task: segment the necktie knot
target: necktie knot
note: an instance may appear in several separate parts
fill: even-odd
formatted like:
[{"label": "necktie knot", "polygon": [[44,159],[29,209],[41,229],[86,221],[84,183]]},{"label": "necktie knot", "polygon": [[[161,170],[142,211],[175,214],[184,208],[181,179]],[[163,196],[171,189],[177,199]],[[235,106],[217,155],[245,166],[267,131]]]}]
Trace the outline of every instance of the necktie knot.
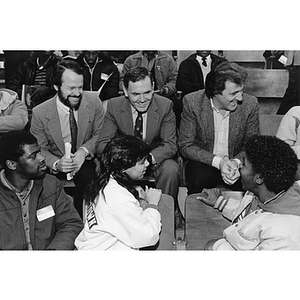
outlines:
[{"label": "necktie knot", "polygon": [[207,60],[206,62],[207,58],[206,57],[202,57],[202,63],[206,68],[207,64]]}]

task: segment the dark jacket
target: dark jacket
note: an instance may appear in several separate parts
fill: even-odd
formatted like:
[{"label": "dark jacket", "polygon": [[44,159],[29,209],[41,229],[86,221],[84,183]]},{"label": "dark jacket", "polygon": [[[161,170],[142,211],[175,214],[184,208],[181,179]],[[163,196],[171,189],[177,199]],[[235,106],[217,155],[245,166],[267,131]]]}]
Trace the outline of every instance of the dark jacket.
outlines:
[{"label": "dark jacket", "polygon": [[[83,224],[81,219],[68,196],[65,193],[61,182],[53,176],[47,174],[44,180],[35,180],[33,189],[30,196],[29,209],[30,238],[34,250],[72,250],[75,248],[74,243],[75,239],[83,228]],[[27,248],[22,217],[22,211],[21,204],[17,196],[14,192],[3,185],[0,180],[0,250],[27,250]],[[51,205],[55,213],[55,215],[42,221],[38,221],[37,216],[37,210]]]},{"label": "dark jacket", "polygon": [[[177,78],[176,87],[178,91],[182,91],[182,97],[187,94],[196,91],[203,89],[205,85],[201,68],[196,58],[197,54],[195,53],[184,60],[180,64]],[[212,60],[211,67],[211,71],[219,64],[227,60],[225,59],[213,54],[210,54]]]},{"label": "dark jacket", "polygon": [[[100,99],[103,101],[118,96],[119,88],[119,79],[120,75],[118,70],[116,66],[110,57],[105,55],[101,51],[98,57],[98,61],[92,71],[84,59],[83,54],[79,55],[76,61],[83,67],[84,71],[84,84],[83,89],[90,91],[98,91],[100,87],[104,84],[100,94]],[[108,78],[109,76],[108,80],[104,80]]]},{"label": "dark jacket", "polygon": [[[11,81],[8,83],[7,88],[11,89],[17,92],[20,100],[21,99],[22,87],[23,84],[30,85],[34,85],[37,67],[37,57],[33,54],[30,58],[20,65],[17,70],[12,77]],[[56,94],[56,90],[54,89],[53,82],[53,73],[57,63],[60,61],[60,58],[53,54],[50,59],[44,67],[46,68],[46,86],[47,88],[41,96],[41,99],[37,99],[34,103],[38,104],[50,98]]]}]

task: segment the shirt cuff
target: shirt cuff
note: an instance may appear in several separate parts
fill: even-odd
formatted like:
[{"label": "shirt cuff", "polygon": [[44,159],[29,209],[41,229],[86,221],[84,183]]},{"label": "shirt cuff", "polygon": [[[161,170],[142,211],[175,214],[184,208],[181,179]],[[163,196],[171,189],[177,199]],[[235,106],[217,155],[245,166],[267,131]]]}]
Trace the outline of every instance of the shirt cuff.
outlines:
[{"label": "shirt cuff", "polygon": [[57,167],[57,165],[59,161],[60,160],[56,160],[53,165],[52,167],[52,171],[54,171],[54,173],[58,173],[59,171]]},{"label": "shirt cuff", "polygon": [[215,156],[213,159],[212,164],[212,166],[218,169],[220,169],[220,163],[222,159],[223,158],[219,156]]}]

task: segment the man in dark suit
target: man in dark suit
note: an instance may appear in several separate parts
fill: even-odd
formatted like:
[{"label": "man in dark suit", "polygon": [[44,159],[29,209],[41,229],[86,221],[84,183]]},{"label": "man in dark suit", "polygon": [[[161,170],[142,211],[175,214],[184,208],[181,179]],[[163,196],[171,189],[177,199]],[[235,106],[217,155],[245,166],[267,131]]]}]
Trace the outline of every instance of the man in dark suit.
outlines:
[{"label": "man in dark suit", "polygon": [[[56,96],[37,106],[33,110],[33,116],[31,126],[31,133],[36,137],[41,148],[42,155],[45,157],[46,165],[50,169],[51,173],[56,174],[58,178],[65,179],[68,173],[74,177],[74,182],[76,186],[76,190],[74,198],[74,204],[79,213],[82,215],[82,203],[85,186],[96,176],[94,159],[95,147],[104,117],[104,110],[101,101],[96,97],[93,98],[83,93],[83,71],[80,65],[73,60],[65,60],[56,66],[54,81],[54,87],[57,92]],[[72,143],[71,158],[66,157],[65,148],[66,141]]]},{"label": "man in dark suit", "polygon": [[259,134],[259,107],[257,99],[254,97],[243,93],[244,84],[248,76],[246,70],[235,63],[228,62],[224,62],[217,66],[215,70],[208,74],[205,89],[186,95],[183,100],[183,110],[178,143],[181,154],[188,160],[185,171],[188,190],[189,194],[201,192],[203,188],[212,188],[218,185],[223,185],[229,189],[238,190],[242,189],[240,178],[239,170],[243,155],[242,153],[245,143],[249,137],[255,134]]},{"label": "man in dark suit", "polygon": [[[99,156],[109,141],[117,134],[138,135],[151,145],[151,165],[152,174],[155,178],[157,188],[161,189],[163,193],[171,195],[175,201],[175,209],[179,210],[177,199],[179,184],[179,167],[174,158],[177,152],[176,124],[172,101],[164,97],[154,94],[154,87],[151,75],[145,67],[135,67],[128,70],[124,77],[123,88],[125,96],[110,99],[102,128],[97,145],[97,155]],[[140,117],[141,123],[138,130],[135,125],[138,118]]]},{"label": "man in dark suit", "polygon": [[178,91],[182,91],[182,97],[191,92],[192,92],[204,89],[205,85],[205,80],[207,75],[210,71],[214,70],[217,65],[225,61],[225,58],[220,57],[211,53],[211,50],[197,50],[195,54],[190,55],[187,59],[183,60],[180,65],[177,78],[176,87]]}]

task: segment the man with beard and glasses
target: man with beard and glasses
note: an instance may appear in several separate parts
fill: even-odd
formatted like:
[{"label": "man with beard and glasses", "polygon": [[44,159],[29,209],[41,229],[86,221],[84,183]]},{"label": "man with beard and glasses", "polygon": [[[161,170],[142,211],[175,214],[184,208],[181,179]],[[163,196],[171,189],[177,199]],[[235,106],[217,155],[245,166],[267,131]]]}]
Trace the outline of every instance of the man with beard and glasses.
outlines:
[{"label": "man with beard and glasses", "polygon": [[39,146],[36,139],[31,133],[23,131],[11,131],[3,135],[0,140],[0,162],[4,168],[0,174],[0,250],[73,250],[75,239],[83,228],[82,220],[72,204],[71,198],[67,196],[60,181],[53,176],[47,173],[47,168]]},{"label": "man with beard and glasses", "polygon": [[[31,133],[36,137],[41,148],[42,154],[46,160],[46,164],[51,173],[55,174],[60,179],[64,179],[68,176],[73,177],[76,188],[74,198],[74,205],[82,217],[82,205],[84,190],[87,184],[96,176],[94,159],[95,147],[102,125],[104,117],[104,111],[102,103],[97,99],[83,93],[83,70],[81,66],[73,60],[66,59],[57,65],[53,80],[57,95],[38,106],[33,109],[33,114],[31,128]],[[66,156],[65,149],[65,142],[70,142],[72,146],[70,159]]]},{"label": "man with beard and glasses", "polygon": [[[124,77],[124,96],[110,99],[102,128],[97,145],[97,154],[99,157],[108,143],[115,135],[134,135],[144,140],[149,144],[151,149],[150,154],[150,165],[146,174],[150,174],[155,177],[156,188],[161,189],[163,193],[173,197],[177,211],[179,212],[177,200],[179,185],[179,167],[174,158],[177,152],[176,124],[172,101],[154,93],[154,87],[150,72],[145,67],[136,67],[128,70]],[[169,212],[174,224],[174,207],[170,207]]]}]

